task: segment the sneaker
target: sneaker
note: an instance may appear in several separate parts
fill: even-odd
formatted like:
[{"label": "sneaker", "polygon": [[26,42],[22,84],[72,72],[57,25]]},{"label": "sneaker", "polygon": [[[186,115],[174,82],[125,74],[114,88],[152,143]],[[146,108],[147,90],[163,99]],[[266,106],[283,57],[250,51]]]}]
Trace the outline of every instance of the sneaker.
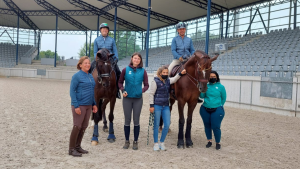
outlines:
[{"label": "sneaker", "polygon": [[138,142],[137,141],[133,141],[133,148],[132,146],[133,150],[138,150]]},{"label": "sneaker", "polygon": [[160,147],[158,143],[155,143],[153,148],[155,152],[156,151],[159,151],[160,149]]},{"label": "sneaker", "polygon": [[124,149],[128,149],[130,145],[130,142],[127,140],[126,140],[124,145],[123,148]]},{"label": "sneaker", "polygon": [[216,146],[216,150],[220,150],[221,146],[221,145],[217,143]]},{"label": "sneaker", "polygon": [[160,149],[164,151],[166,151],[166,146],[165,148],[164,142],[161,142],[159,145]]},{"label": "sneaker", "polygon": [[212,146],[212,142],[208,142],[206,146],[206,148],[208,148]]}]

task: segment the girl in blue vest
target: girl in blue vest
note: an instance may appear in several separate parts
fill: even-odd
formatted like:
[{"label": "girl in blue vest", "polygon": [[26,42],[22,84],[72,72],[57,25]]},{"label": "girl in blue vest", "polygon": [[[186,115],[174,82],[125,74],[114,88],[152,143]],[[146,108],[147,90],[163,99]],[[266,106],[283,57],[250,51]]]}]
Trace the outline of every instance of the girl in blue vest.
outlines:
[{"label": "girl in blue vest", "polygon": [[216,144],[216,148],[218,151],[221,147],[220,143],[221,137],[221,123],[225,115],[225,112],[223,107],[225,103],[226,99],[226,91],[224,86],[220,83],[220,79],[218,74],[216,71],[212,71],[211,70],[209,83],[207,85],[208,89],[207,89],[206,93],[200,93],[200,98],[204,98],[204,102],[201,107],[200,110],[200,114],[202,118],[205,128],[205,132],[208,142],[206,146],[206,148],[207,148],[211,147],[212,143],[212,131],[213,131],[215,138]]},{"label": "girl in blue vest", "polygon": [[[139,125],[141,111],[143,103],[142,93],[143,93],[149,88],[147,72],[142,68],[143,66],[142,57],[140,53],[133,53],[130,64],[125,68],[122,71],[119,81],[119,87],[123,94],[123,107],[125,119],[124,129],[125,139],[125,144],[123,147],[124,149],[128,149],[130,144],[129,140],[130,130],[131,116],[133,113],[134,130],[134,134],[133,149],[136,150],[138,149],[138,140],[140,129],[140,123]],[[125,79],[125,87],[122,86]],[[142,83],[144,83],[144,88],[142,88]]]},{"label": "girl in blue vest", "polygon": [[[172,78],[168,78],[168,67],[164,66],[160,68],[159,68],[157,72],[157,75],[151,83],[150,92],[149,91],[150,112],[153,113],[154,111],[154,130],[153,134],[154,140],[154,148],[153,146],[154,151],[162,150],[166,150],[164,143],[165,138],[168,132],[170,123],[170,114],[169,99],[169,95],[170,85],[176,82],[182,75],[186,74],[186,70],[185,69],[174,77]],[[158,143],[158,131],[161,115],[164,123],[164,128],[163,128],[161,136],[160,143]]]}]

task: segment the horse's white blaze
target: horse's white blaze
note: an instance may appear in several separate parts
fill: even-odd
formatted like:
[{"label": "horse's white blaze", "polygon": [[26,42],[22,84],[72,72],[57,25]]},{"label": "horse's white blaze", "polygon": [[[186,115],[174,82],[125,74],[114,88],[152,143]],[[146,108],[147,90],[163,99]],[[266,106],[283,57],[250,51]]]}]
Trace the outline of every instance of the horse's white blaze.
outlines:
[{"label": "horse's white blaze", "polygon": [[202,70],[202,72],[205,79],[205,72],[206,74],[205,70]]}]

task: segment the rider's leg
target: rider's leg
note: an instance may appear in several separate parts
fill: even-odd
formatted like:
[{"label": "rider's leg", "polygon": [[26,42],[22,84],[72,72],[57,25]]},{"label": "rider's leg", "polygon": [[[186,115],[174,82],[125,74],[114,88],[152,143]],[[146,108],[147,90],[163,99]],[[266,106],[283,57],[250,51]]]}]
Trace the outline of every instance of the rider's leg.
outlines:
[{"label": "rider's leg", "polygon": [[170,77],[170,75],[172,70],[174,66],[181,64],[179,63],[181,62],[177,59],[174,59],[171,63],[168,68],[168,73]]}]

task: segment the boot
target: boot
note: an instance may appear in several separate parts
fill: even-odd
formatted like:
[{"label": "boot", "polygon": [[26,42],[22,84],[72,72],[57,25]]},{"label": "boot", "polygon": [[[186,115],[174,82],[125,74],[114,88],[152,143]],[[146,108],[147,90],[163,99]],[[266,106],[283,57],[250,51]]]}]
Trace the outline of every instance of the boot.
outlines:
[{"label": "boot", "polygon": [[83,155],[77,151],[76,148],[75,148],[78,137],[80,130],[77,126],[73,126],[73,128],[70,136],[69,151],[69,155],[71,155],[75,157],[80,157]]},{"label": "boot", "polygon": [[138,142],[137,141],[133,141],[133,148],[132,146],[133,150],[138,150]]},{"label": "boot", "polygon": [[85,130],[86,129],[81,129],[78,136],[76,144],[76,149],[79,153],[86,154],[89,152],[81,148],[81,142],[83,138]]}]

